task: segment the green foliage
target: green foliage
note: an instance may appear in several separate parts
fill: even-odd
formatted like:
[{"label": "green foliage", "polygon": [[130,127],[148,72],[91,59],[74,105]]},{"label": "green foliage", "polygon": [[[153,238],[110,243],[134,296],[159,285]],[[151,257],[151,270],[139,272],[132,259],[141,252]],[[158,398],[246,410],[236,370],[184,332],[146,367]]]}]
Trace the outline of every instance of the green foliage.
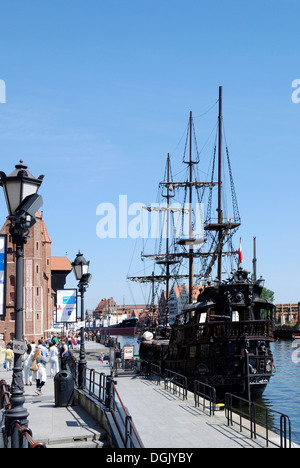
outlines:
[{"label": "green foliage", "polygon": [[263,290],[261,296],[261,297],[266,299],[271,302],[274,302],[275,298],[275,293],[272,291],[266,288],[263,288]]}]

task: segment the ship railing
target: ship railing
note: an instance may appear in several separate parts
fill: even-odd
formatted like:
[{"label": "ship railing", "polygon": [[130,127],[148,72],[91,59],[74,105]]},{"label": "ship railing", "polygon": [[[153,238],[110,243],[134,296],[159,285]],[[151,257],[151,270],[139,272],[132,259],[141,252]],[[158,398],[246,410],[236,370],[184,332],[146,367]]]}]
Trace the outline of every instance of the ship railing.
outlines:
[{"label": "ship railing", "polygon": [[238,425],[241,433],[245,429],[250,432],[251,439],[262,439],[266,441],[266,447],[273,445],[274,447],[283,448],[291,448],[292,444],[291,439],[291,425],[290,418],[286,415],[270,408],[266,407],[233,394],[226,393],[225,398],[225,412],[228,426]]},{"label": "ship railing", "polygon": [[200,399],[202,399],[202,408],[204,412],[208,407],[209,411],[209,416],[214,415],[216,404],[217,399],[216,398],[216,389],[213,387],[200,381],[195,380],[197,381],[194,381],[194,395],[195,407],[199,407],[200,405]]},{"label": "ship railing", "polygon": [[249,336],[260,337],[273,337],[273,330],[271,322],[261,321],[257,321],[241,321],[237,322],[225,321],[220,322],[218,321],[213,321],[198,325],[192,324],[186,326],[185,331],[185,337],[186,341],[196,341],[204,337],[215,338],[233,338],[242,336],[246,334]]},{"label": "ship railing", "polygon": [[45,443],[41,442],[34,442],[32,432],[28,427],[21,425],[19,421],[14,421],[9,428],[5,424],[5,415],[7,410],[11,409],[10,397],[9,388],[5,380],[1,380],[0,383],[0,448],[47,448]]},{"label": "ship railing", "polygon": [[180,370],[179,372],[174,372],[170,370],[166,369],[165,368],[164,379],[164,386],[165,390],[171,391],[174,395],[185,400],[187,399],[188,390],[188,386],[187,377],[184,376],[180,374]]}]

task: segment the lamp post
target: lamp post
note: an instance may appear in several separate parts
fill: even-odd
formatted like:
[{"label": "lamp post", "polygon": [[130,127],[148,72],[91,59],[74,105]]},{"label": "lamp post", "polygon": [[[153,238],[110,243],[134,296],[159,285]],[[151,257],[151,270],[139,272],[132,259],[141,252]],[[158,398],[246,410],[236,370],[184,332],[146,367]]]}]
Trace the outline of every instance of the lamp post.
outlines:
[{"label": "lamp post", "polygon": [[[78,288],[80,292],[81,296],[81,320],[83,323],[85,319],[84,310],[84,293],[85,293],[90,281],[91,281],[92,275],[88,273],[89,267],[89,261],[87,262],[83,255],[79,252],[76,257],[72,265],[73,270],[76,280],[79,281]],[[85,382],[85,370],[86,364],[85,343],[84,324],[81,328],[81,338],[80,353],[80,357],[78,365],[78,387],[83,389]]]},{"label": "lamp post", "polygon": [[[42,205],[43,201],[41,196],[36,194],[43,180],[44,176],[40,176],[37,180],[28,170],[21,160],[15,167],[15,169],[8,177],[4,172],[0,172],[0,184],[3,188],[9,214],[8,218],[10,221],[10,233],[12,237],[12,241],[16,248],[16,289],[15,312],[15,340],[23,341],[23,271],[24,249],[31,228],[36,222],[35,214]],[[13,374],[11,389],[11,408],[6,413],[6,424],[11,430],[11,434],[14,440],[16,431],[13,431],[14,423],[17,421],[23,426],[29,425],[27,419],[29,414],[23,406],[25,401],[24,394],[24,388],[22,372],[22,355],[15,352]]]}]

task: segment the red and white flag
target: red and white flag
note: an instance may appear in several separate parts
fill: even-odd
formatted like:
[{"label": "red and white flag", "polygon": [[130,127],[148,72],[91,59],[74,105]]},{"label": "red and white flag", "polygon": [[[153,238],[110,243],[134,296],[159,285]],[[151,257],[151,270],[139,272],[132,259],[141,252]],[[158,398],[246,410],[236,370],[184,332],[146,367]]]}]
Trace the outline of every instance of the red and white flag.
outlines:
[{"label": "red and white flag", "polygon": [[243,260],[243,256],[241,243],[241,239],[240,238],[240,243],[238,251],[239,259],[239,264],[241,264]]}]

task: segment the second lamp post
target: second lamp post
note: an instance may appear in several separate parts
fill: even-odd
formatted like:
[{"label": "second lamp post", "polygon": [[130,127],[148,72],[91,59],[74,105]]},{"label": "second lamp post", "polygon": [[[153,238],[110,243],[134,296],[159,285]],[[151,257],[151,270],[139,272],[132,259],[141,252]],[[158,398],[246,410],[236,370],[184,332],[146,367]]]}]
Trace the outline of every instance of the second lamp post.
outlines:
[{"label": "second lamp post", "polygon": [[[81,322],[85,322],[84,301],[84,294],[91,280],[92,275],[88,273],[89,267],[90,262],[85,259],[81,253],[78,253],[72,265],[73,270],[76,280],[79,281],[78,288],[81,295]],[[85,382],[86,354],[85,351],[85,335],[84,324],[81,328],[81,338],[80,353],[80,357],[78,365],[78,387],[83,389]]]}]

